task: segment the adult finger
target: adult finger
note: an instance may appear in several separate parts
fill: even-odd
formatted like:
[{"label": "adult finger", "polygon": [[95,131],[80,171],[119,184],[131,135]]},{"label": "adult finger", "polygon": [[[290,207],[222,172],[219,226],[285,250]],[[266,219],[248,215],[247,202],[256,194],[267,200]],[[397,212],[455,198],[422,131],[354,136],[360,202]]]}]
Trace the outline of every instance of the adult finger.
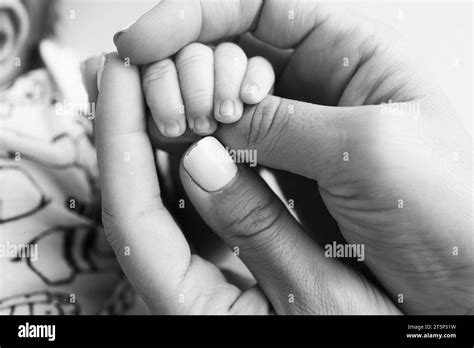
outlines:
[{"label": "adult finger", "polygon": [[329,14],[329,9],[318,2],[296,1],[229,0],[224,2],[217,0],[190,0],[184,1],[164,0],[131,25],[115,34],[114,41],[121,56],[130,58],[132,62],[139,64],[148,63],[170,56],[189,43],[196,41],[203,42],[210,42],[223,38],[241,34],[253,29],[257,38],[280,48],[289,48],[293,47],[306,37],[311,30],[326,20]]},{"label": "adult finger", "polygon": [[[189,247],[174,220],[163,207],[155,167],[154,155],[146,133],[143,101],[139,73],[137,68],[133,66],[126,67],[118,55],[109,54],[103,69],[97,110],[96,133],[100,179],[102,194],[102,208],[103,222],[109,240],[125,273],[150,306],[156,306],[156,298],[176,298],[178,286],[190,263],[190,254]],[[172,310],[173,301],[161,304],[168,310]]]},{"label": "adult finger", "polygon": [[[278,58],[271,61],[278,76],[276,94],[295,99],[327,105],[350,105],[373,104],[390,99],[399,101],[410,100],[415,97],[413,90],[421,91],[416,95],[424,95],[428,90],[424,86],[425,77],[417,66],[406,58],[400,41],[392,30],[367,20],[353,12],[345,13],[335,4],[312,1],[282,0],[271,1],[233,0],[223,2],[218,0],[198,0],[184,1],[164,0],[128,28],[115,36],[115,42],[119,53],[137,63],[150,63],[170,56],[189,43],[196,41],[206,43],[227,37],[233,37],[249,32],[264,45],[256,45],[250,54]],[[383,83],[368,83],[367,77],[379,76],[388,76]],[[270,48],[290,50],[290,55],[266,49],[265,44]],[[392,96],[385,86],[395,86],[397,93]],[[374,84],[383,94],[374,90]],[[404,85],[405,80],[412,81]],[[405,66],[401,73],[400,66]],[[393,43],[387,47],[386,42]]]},{"label": "adult finger", "polygon": [[100,57],[92,57],[87,59],[81,63],[81,68],[82,80],[88,96],[90,102],[96,102],[98,97],[97,76],[97,69],[99,65]]},{"label": "adult finger", "polygon": [[[195,255],[191,256],[189,246],[176,223],[162,203],[152,147],[146,132],[146,124],[139,72],[135,66],[126,66],[117,54],[109,54],[102,70],[97,113],[97,144],[100,181],[102,192],[102,217],[107,236],[125,273],[141,295],[152,312],[164,314],[195,313],[221,313],[230,311],[235,303],[250,303],[260,306],[266,311],[265,301],[259,293],[241,293],[238,288],[228,283],[222,274],[215,266]],[[219,302],[206,302],[207,298],[219,295]]]},{"label": "adult finger", "polygon": [[130,58],[133,63],[137,64],[150,63],[171,56],[193,41],[210,42],[218,39],[247,31],[257,15],[262,4],[262,0],[227,1],[223,2],[215,0],[208,1],[192,0],[179,1],[173,0],[163,0],[129,27],[115,34],[114,41],[121,56]]},{"label": "adult finger", "polygon": [[395,308],[385,296],[380,293],[370,284],[341,263],[324,256],[323,250],[316,245],[273,192],[257,175],[243,166],[237,166],[225,148],[214,137],[207,137],[192,145],[183,158],[180,173],[181,179],[187,193],[195,207],[206,222],[244,261],[273,305],[278,314],[342,314],[393,313]]},{"label": "adult finger", "polygon": [[373,144],[377,137],[381,136],[380,127],[386,119],[380,117],[381,106],[344,107],[330,107],[285,99],[274,96],[266,96],[260,104],[252,106],[247,106],[241,119],[233,125],[221,125],[216,133],[216,137],[233,149],[255,149],[258,154],[258,163],[276,169],[281,169],[305,176],[311,179],[316,179],[321,184],[326,184],[325,180],[336,179],[347,173],[364,173],[354,169],[358,166],[362,166],[374,151]]},{"label": "adult finger", "polygon": [[[353,30],[354,23],[347,20],[341,21],[339,17],[333,15],[339,13],[337,6],[332,7],[317,1],[277,0],[228,0],[224,2],[217,0],[162,0],[156,6],[132,23],[115,34],[113,39],[119,53],[123,57],[127,57],[137,64],[149,63],[171,56],[191,42],[201,42],[206,43],[218,41],[225,38],[234,37],[251,31],[256,38],[272,46],[284,49],[296,48],[314,29],[325,23],[325,28],[320,28],[319,32],[329,37],[329,41],[337,39],[336,35]],[[333,56],[327,58],[333,61]]]}]

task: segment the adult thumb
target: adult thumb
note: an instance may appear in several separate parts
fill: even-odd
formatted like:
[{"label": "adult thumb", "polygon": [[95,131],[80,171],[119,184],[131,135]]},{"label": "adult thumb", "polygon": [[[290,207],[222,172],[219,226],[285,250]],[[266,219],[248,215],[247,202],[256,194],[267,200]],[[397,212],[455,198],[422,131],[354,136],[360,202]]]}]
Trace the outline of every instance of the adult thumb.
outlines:
[{"label": "adult thumb", "polygon": [[247,149],[251,150],[259,164],[276,169],[284,170],[305,176],[320,182],[338,175],[356,170],[363,164],[376,139],[381,120],[380,113],[380,106],[340,107],[331,107],[290,100],[268,95],[260,104],[247,107],[239,122],[231,125],[221,125],[215,135],[232,151],[237,155]]}]

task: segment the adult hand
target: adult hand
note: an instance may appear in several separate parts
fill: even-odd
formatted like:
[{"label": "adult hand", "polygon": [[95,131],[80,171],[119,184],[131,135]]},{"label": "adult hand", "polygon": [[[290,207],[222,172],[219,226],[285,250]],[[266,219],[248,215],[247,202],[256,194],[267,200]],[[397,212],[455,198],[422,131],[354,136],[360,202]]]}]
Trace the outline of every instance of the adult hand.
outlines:
[{"label": "adult hand", "polygon": [[[405,56],[402,48],[392,36],[353,16],[348,17],[315,2],[163,1],[128,29],[114,37],[119,53],[138,65],[169,57],[190,41],[208,42],[250,31],[264,43],[265,54],[269,46],[295,49],[285,60],[275,93],[295,100],[268,97],[256,107],[249,108],[238,124],[220,127],[217,138],[233,149],[257,149],[259,164],[285,170],[317,180],[322,197],[348,242],[365,244],[365,262],[383,285],[394,302],[406,313],[464,313],[472,310],[473,280],[471,139],[460,126],[454,112],[438,89],[421,75],[419,69]],[[220,146],[207,138],[185,154],[181,174],[187,193],[204,219],[231,246],[239,246],[242,259],[249,267],[277,313],[387,313],[397,311],[389,299],[359,275],[324,255],[266,186],[243,167],[222,166],[222,161],[212,161]],[[126,272],[133,279],[151,307],[164,298],[175,298],[184,285],[198,304],[214,313],[237,308],[220,305],[232,303],[266,311],[261,290],[255,289],[241,293],[218,281],[217,271],[196,257],[192,263],[175,263],[170,261],[189,260],[188,249],[174,226],[173,233],[156,231],[140,242],[133,235],[144,229],[132,224],[124,224],[121,215],[130,216],[114,196],[119,192],[136,214],[153,211],[155,218],[144,227],[163,226],[162,213],[157,203],[128,199],[138,194],[136,188],[120,186],[115,173],[127,174],[102,151],[101,175],[110,179],[103,182],[105,207],[114,204],[108,230],[118,251],[125,241],[151,248],[153,238],[167,241],[166,258],[153,261],[145,256],[122,262]],[[111,113],[105,106],[97,111],[104,121],[119,118],[120,112]],[[133,268],[149,266],[156,272],[139,273]],[[156,189],[146,188],[151,201],[156,202]],[[202,273],[215,275],[210,283]],[[201,168],[212,168],[206,178]],[[182,280],[170,287],[170,278]],[[144,158],[142,169],[151,165]],[[100,135],[107,140],[104,126]]]},{"label": "adult hand", "polygon": [[[203,207],[197,207],[203,216],[231,247],[238,247],[241,256],[257,279],[258,285],[244,291],[227,281],[223,274],[216,266],[197,255],[191,255],[189,246],[176,222],[162,203],[152,148],[147,134],[139,70],[133,66],[126,67],[117,55],[109,54],[104,66],[97,108],[96,138],[102,195],[102,216],[106,234],[126,275],[137,289],[153,313],[263,314],[276,313],[392,313],[398,311],[385,296],[351,270],[337,261],[325,258],[322,251],[311,240],[284,206],[258,176],[245,167],[237,167],[233,162],[221,161],[211,153],[217,148],[217,157],[226,153],[216,139],[209,137],[203,139],[187,153],[181,173],[185,188],[195,202],[201,197]],[[214,194],[202,190],[196,183],[211,192],[223,184],[227,188]],[[223,206],[221,211],[213,211],[215,203]],[[267,241],[268,233],[276,235]],[[211,168],[216,175],[206,172]],[[189,173],[193,173],[195,179],[190,179]],[[230,208],[237,208],[233,214]]]}]

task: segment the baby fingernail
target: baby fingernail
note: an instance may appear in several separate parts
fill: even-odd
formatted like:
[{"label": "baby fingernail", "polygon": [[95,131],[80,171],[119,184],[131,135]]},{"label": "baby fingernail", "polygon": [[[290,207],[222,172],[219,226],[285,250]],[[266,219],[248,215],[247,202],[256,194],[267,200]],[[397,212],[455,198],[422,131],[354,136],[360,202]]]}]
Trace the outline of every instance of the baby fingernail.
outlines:
[{"label": "baby fingernail", "polygon": [[225,99],[221,101],[219,109],[219,115],[222,116],[233,116],[234,112],[234,104],[233,100],[229,99]]},{"label": "baby fingernail", "polygon": [[207,191],[211,192],[219,190],[225,186],[236,176],[238,168],[227,151],[215,137],[205,137],[195,144],[188,150],[183,159],[183,165],[187,172],[197,184]]},{"label": "baby fingernail", "polygon": [[250,96],[255,97],[259,94],[258,93],[259,89],[257,85],[253,84],[248,84],[244,89],[244,93]]},{"label": "baby fingernail", "polygon": [[206,133],[210,131],[211,131],[211,123],[209,117],[205,116],[201,116],[194,119],[193,128],[193,130],[198,133]]},{"label": "baby fingernail", "polygon": [[130,28],[136,21],[137,20],[133,21],[129,24],[114,34],[113,39],[114,44],[117,44],[119,37],[124,33],[128,31],[129,31]]},{"label": "baby fingernail", "polygon": [[99,57],[99,62],[98,64],[96,76],[97,76],[97,86],[99,92],[101,83],[102,75],[104,68],[106,59],[105,54],[106,53],[102,53]]},{"label": "baby fingernail", "polygon": [[167,121],[164,126],[164,135],[168,137],[178,137],[180,134],[181,136],[181,129],[178,122],[173,120],[171,121]]}]

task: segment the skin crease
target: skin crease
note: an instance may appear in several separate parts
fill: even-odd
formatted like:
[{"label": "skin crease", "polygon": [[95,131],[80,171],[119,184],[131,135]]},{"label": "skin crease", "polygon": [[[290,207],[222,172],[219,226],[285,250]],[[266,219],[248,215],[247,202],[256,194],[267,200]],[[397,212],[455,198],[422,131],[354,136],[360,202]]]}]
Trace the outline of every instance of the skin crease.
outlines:
[{"label": "skin crease", "polygon": [[[317,181],[321,197],[348,243],[363,243],[365,247],[365,262],[387,293],[378,290],[368,281],[341,266],[319,258],[318,249],[308,246],[297,227],[287,220],[277,224],[289,237],[276,234],[258,247],[262,250],[256,257],[250,247],[243,258],[262,287],[241,292],[226,282],[215,266],[194,255],[190,258],[177,288],[163,290],[163,284],[143,285],[153,274],[139,275],[129,266],[132,260],[121,261],[126,273],[141,291],[150,307],[156,312],[203,313],[241,312],[264,313],[275,311],[280,314],[315,313],[396,313],[400,311],[412,314],[463,314],[472,312],[474,261],[472,249],[472,141],[440,89],[423,74],[418,62],[411,60],[396,35],[351,15],[344,17],[333,9],[309,2],[254,2],[242,4],[230,2],[226,10],[211,2],[188,2],[197,15],[190,18],[188,27],[181,28],[182,34],[173,44],[146,33],[157,32],[149,18],[158,18],[173,30],[174,19],[166,17],[166,7],[173,7],[173,3],[164,1],[115,40],[119,53],[137,63],[148,63],[165,58],[190,41],[207,42],[218,39],[220,35],[242,34],[251,28],[255,37],[279,48],[293,49],[277,77],[275,95],[293,100],[269,96],[258,105],[247,108],[238,124],[220,126],[216,136],[222,143],[232,148],[250,148],[258,150],[260,164],[276,169],[289,171]],[[255,178],[243,170],[222,192],[209,194],[200,190],[183,167],[180,172],[183,185],[199,213],[215,232],[228,243],[246,233],[245,228],[229,228],[229,218],[237,219],[247,208],[237,203],[243,200],[260,208],[262,215],[255,217],[262,224],[278,211],[269,194]],[[389,102],[420,106],[419,117],[386,113],[380,104]],[[181,290],[192,298],[190,307],[169,304],[161,298],[171,296]],[[299,290],[297,306],[289,306],[282,290],[289,283]],[[294,258],[294,266],[272,257],[271,249],[285,248]],[[283,25],[290,8],[304,16],[294,24]],[[257,262],[260,256],[269,274],[281,274],[280,283],[266,277]],[[127,226],[113,238],[130,237],[134,228]],[[102,164],[101,174],[110,175],[107,164]],[[340,68],[343,57],[349,58],[349,66]],[[348,161],[340,160],[345,151],[350,156]],[[136,49],[145,42],[150,49]],[[315,211],[306,221],[318,218]],[[301,250],[301,255],[291,253],[293,249]],[[265,305],[265,297],[271,302],[271,308]],[[105,106],[101,112],[112,115]],[[209,28],[203,18],[214,26]],[[145,257],[137,262],[146,263]]]}]

